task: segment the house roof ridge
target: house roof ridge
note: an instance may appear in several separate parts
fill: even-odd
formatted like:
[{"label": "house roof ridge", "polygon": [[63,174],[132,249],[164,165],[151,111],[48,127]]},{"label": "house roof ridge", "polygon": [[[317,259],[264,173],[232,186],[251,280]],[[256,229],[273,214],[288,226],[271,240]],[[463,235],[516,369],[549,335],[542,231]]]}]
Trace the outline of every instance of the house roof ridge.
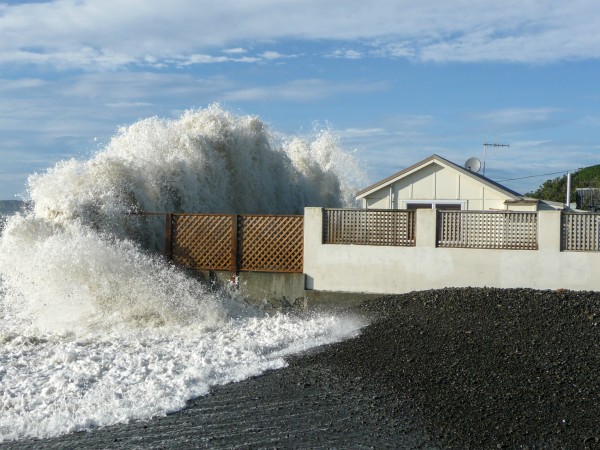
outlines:
[{"label": "house roof ridge", "polygon": [[439,156],[434,154],[414,164],[391,175],[357,192],[354,196],[359,196],[377,187],[384,185],[388,182],[400,176],[405,173],[409,172],[415,168]]},{"label": "house roof ridge", "polygon": [[428,157],[379,181],[355,193],[355,197],[359,197],[364,194],[377,188],[385,185],[416,169],[421,166],[436,160],[453,168],[466,175],[477,179],[493,188],[501,191],[514,199],[520,199],[524,198],[523,195],[483,175],[470,171],[447,159],[437,154],[433,154]]}]

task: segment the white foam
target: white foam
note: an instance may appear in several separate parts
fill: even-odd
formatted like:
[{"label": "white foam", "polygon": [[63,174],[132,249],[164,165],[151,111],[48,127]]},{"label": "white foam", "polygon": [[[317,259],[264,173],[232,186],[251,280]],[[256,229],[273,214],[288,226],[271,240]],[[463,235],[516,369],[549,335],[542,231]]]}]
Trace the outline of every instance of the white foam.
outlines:
[{"label": "white foam", "polygon": [[360,326],[359,322],[327,316],[304,319],[276,315],[271,317],[230,319],[217,328],[208,330],[196,326],[148,328],[76,335],[39,334],[32,336],[4,332],[0,337],[0,378],[0,440],[11,440],[27,437],[48,437],[75,431],[161,415],[183,408],[187,400],[207,393],[211,386],[237,381],[285,366],[284,356],[309,348],[352,336]]},{"label": "white foam", "polygon": [[284,315],[266,316],[239,304],[226,295],[214,293],[149,251],[160,247],[160,226],[126,214],[132,211],[298,213],[305,205],[342,206],[354,188],[339,176],[354,165],[329,132],[321,133],[312,143],[298,138],[276,147],[265,125],[256,118],[234,116],[215,105],[204,110],[189,112],[174,122],[148,118],[120,131],[107,147],[85,161],[69,160],[29,179],[29,190],[33,206],[30,212],[11,217],[0,235],[0,442],[29,437],[45,437],[165,414],[182,408],[188,399],[207,393],[211,386],[241,380],[285,365],[284,356],[355,335],[362,325],[359,320],[325,315],[305,318]]}]

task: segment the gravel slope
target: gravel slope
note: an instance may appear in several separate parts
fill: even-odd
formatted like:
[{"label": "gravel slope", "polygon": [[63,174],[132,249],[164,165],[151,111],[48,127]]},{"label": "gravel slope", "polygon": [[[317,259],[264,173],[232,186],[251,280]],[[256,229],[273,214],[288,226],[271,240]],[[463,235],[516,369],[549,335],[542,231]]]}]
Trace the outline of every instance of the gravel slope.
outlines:
[{"label": "gravel slope", "polygon": [[209,396],[193,400],[184,411],[162,418],[64,436],[58,439],[11,443],[5,447],[88,448],[446,448],[458,449],[529,448],[600,448],[600,293],[469,288],[428,291],[378,298],[354,309],[356,313],[368,315],[373,321],[358,338],[330,346],[293,358],[288,368],[214,390]]},{"label": "gravel slope", "polygon": [[328,356],[333,366],[353,368],[391,395],[405,398],[423,415],[425,428],[442,447],[453,448],[596,448],[600,441],[600,293],[585,292],[483,289],[448,289],[388,297],[369,302],[363,309],[380,318],[356,340],[344,343]]}]

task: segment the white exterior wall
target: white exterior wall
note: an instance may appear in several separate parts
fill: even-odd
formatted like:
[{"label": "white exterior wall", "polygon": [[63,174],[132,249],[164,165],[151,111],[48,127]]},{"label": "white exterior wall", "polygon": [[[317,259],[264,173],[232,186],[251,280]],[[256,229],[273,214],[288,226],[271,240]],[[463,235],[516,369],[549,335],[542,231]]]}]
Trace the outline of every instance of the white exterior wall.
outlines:
[{"label": "white exterior wall", "polygon": [[539,250],[516,250],[436,248],[436,211],[424,209],[417,210],[416,247],[404,247],[322,244],[323,209],[319,208],[305,208],[304,268],[307,290],[376,293],[399,293],[448,287],[482,287],[589,290],[600,291],[600,252],[560,252],[560,211],[542,211],[538,213],[538,236]]},{"label": "white exterior wall", "polygon": [[[533,212],[538,210],[538,205],[536,204],[512,204],[514,205],[508,204],[510,205],[507,205],[506,209],[512,211],[516,211]],[[547,209],[545,210],[549,210],[551,209]]]},{"label": "white exterior wall", "polygon": [[415,200],[419,201],[434,200],[450,200],[465,201],[467,210],[479,210],[488,209],[503,210],[507,208],[504,203],[509,197],[451,168],[444,167],[436,163],[432,163],[402,178],[391,185],[387,185],[367,196],[364,206],[371,209],[404,209],[406,201]]},{"label": "white exterior wall", "polygon": [[371,197],[365,200],[367,200],[366,208],[369,209],[391,209],[390,206],[390,201],[389,196],[386,196],[378,198]]}]

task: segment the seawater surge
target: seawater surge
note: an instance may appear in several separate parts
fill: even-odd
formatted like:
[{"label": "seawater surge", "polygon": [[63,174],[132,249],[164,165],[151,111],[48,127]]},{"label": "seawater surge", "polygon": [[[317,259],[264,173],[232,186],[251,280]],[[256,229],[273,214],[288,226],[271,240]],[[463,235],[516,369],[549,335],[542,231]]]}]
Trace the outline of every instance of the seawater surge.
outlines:
[{"label": "seawater surge", "polygon": [[0,442],[32,437],[47,437],[161,415],[182,409],[189,399],[206,394],[212,386],[243,380],[271,369],[286,367],[285,356],[356,335],[363,324],[356,318],[319,315],[303,317],[282,314],[268,315],[244,306],[232,294],[212,292],[158,256],[160,226],[132,213],[147,211],[266,213],[300,213],[305,205],[338,206],[349,205],[358,171],[355,159],[340,149],[337,139],[329,132],[318,133],[313,140],[290,138],[277,143],[267,126],[256,117],[233,115],[216,105],[185,113],[178,120],[146,119],[119,130],[108,144],[88,159],[63,161],[43,173],[28,178],[29,211],[9,217],[0,237]]}]

